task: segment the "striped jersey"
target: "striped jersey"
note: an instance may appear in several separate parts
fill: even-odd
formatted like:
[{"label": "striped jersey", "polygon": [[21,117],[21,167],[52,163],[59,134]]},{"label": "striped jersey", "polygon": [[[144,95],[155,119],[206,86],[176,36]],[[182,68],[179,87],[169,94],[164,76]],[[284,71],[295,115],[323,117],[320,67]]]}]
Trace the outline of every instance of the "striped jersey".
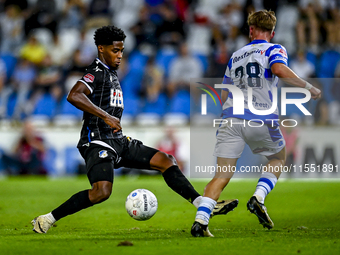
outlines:
[{"label": "striped jersey", "polygon": [[[116,71],[112,69],[97,58],[96,58],[90,66],[88,66],[84,75],[79,81],[86,85],[91,92],[88,96],[89,100],[94,104],[111,115],[121,119],[124,107],[122,90],[118,78]],[[83,112],[83,124],[81,132],[81,137],[78,146],[96,140],[114,139],[123,137],[122,131],[119,131],[113,134],[113,129],[100,118],[87,112]]]},{"label": "striped jersey", "polygon": [[[256,110],[267,110],[271,109],[273,100],[273,88],[276,88],[278,83],[278,77],[272,74],[271,67],[274,63],[281,63],[287,65],[288,58],[286,50],[282,45],[270,43],[264,40],[255,40],[233,53],[228,63],[223,81],[224,84],[231,84],[237,86],[243,92],[244,98],[244,115],[239,115],[233,114],[233,95],[229,91],[228,98],[223,106],[223,118],[227,118],[231,117],[249,120],[258,119],[263,121],[267,124],[271,124],[273,121],[266,121],[266,119],[278,119],[278,110],[276,105],[276,110],[271,114],[267,115],[256,115],[249,110],[248,101],[250,101]],[[252,87],[252,98],[248,99],[248,88]]]}]

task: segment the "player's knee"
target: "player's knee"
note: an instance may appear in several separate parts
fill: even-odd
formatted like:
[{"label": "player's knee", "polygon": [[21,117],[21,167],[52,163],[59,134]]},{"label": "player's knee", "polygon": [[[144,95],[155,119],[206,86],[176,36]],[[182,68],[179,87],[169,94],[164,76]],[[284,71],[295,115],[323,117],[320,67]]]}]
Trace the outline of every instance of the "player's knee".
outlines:
[{"label": "player's knee", "polygon": [[171,155],[167,154],[163,152],[160,151],[155,154],[155,156],[151,159],[150,164],[151,168],[163,172],[173,165],[177,165],[176,159]]},{"label": "player's knee", "polygon": [[94,201],[91,201],[96,204],[99,203],[103,202],[109,198],[111,194],[111,191],[107,189],[101,189],[103,190],[98,190],[94,196]]},{"label": "player's knee", "polygon": [[278,160],[283,162],[284,164],[286,159],[286,155],[285,146],[281,151],[273,155],[267,157],[268,160]]},{"label": "player's knee", "polygon": [[174,165],[178,165],[177,164],[175,157],[169,154],[162,152],[161,151],[162,155],[162,164],[161,164],[163,172],[164,171],[168,169],[168,168]]},{"label": "player's knee", "polygon": [[174,156],[169,154],[166,154],[169,159],[173,165],[177,165],[177,162]]},{"label": "player's knee", "polygon": [[90,199],[92,203],[97,204],[102,202],[108,199],[110,196],[112,192],[112,188],[104,185],[105,186],[102,186],[94,185],[92,189],[91,189],[89,193],[90,193]]}]

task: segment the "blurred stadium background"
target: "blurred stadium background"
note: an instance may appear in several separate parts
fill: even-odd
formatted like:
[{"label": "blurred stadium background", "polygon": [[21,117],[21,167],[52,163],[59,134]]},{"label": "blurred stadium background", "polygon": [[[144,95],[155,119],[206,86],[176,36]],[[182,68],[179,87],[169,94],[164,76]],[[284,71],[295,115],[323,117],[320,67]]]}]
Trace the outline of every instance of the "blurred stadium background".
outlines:
[{"label": "blurred stadium background", "polygon": [[[288,163],[305,164],[337,164],[340,157],[340,79],[340,21],[340,4],[335,0],[105,0],[0,0],[0,175],[8,174],[8,167],[4,162],[4,155],[12,154],[24,129],[31,129],[23,123],[30,122],[43,142],[45,148],[35,156],[43,161],[41,173],[53,175],[75,174],[80,171],[78,166],[82,161],[75,147],[78,140],[82,113],[66,101],[66,94],[84,72],[84,68],[91,63],[96,56],[96,48],[93,41],[93,33],[96,28],[104,25],[113,24],[123,29],[127,35],[125,46],[124,60],[119,72],[124,98],[123,130],[125,134],[141,140],[148,145],[154,146],[175,155],[187,173],[190,155],[190,103],[189,88],[190,78],[223,77],[225,69],[232,52],[248,43],[246,19],[249,12],[264,9],[274,10],[278,19],[273,42],[283,44],[288,50],[290,67],[304,79],[314,79],[310,82],[323,89],[323,98],[307,106],[313,116],[306,119],[297,108],[288,108],[288,117],[299,120],[299,128],[283,130],[287,141]],[[260,162],[246,151],[241,163],[247,165]],[[15,175],[21,170],[9,169]]]}]

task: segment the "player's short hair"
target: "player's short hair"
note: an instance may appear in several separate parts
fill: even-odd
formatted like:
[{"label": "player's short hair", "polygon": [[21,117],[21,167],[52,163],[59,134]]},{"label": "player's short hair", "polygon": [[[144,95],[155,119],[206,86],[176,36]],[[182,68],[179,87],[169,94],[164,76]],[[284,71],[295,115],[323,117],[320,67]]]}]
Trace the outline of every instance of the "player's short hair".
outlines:
[{"label": "player's short hair", "polygon": [[270,32],[274,31],[276,23],[276,17],[274,11],[262,10],[260,11],[254,12],[249,14],[247,22],[249,26],[255,26],[255,27],[264,31],[268,31]]},{"label": "player's short hair", "polygon": [[109,45],[113,44],[114,41],[124,41],[126,37],[126,36],[123,30],[114,26],[104,26],[102,27],[97,29],[94,34],[94,38],[95,44],[96,46],[101,45]]}]

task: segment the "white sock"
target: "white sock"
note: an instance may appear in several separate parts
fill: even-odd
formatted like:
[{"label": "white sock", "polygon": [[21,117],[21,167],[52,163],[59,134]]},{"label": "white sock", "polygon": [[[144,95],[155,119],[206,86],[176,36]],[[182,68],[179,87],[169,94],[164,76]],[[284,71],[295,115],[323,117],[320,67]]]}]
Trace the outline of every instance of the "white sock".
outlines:
[{"label": "white sock", "polygon": [[201,200],[201,202],[198,208],[195,220],[196,221],[204,225],[208,225],[210,218],[211,213],[215,206],[217,202],[214,200],[208,197],[202,197]]},{"label": "white sock", "polygon": [[202,197],[203,196],[200,196],[196,198],[192,203],[196,208],[198,208],[200,204]]},{"label": "white sock", "polygon": [[277,182],[277,178],[273,173],[265,172],[263,173],[262,173],[255,190],[254,194],[257,198],[260,203],[264,203],[264,201],[266,197],[269,193],[275,186]]},{"label": "white sock", "polygon": [[45,216],[53,223],[57,222],[56,221],[54,217],[51,212],[50,213],[43,215]]}]

